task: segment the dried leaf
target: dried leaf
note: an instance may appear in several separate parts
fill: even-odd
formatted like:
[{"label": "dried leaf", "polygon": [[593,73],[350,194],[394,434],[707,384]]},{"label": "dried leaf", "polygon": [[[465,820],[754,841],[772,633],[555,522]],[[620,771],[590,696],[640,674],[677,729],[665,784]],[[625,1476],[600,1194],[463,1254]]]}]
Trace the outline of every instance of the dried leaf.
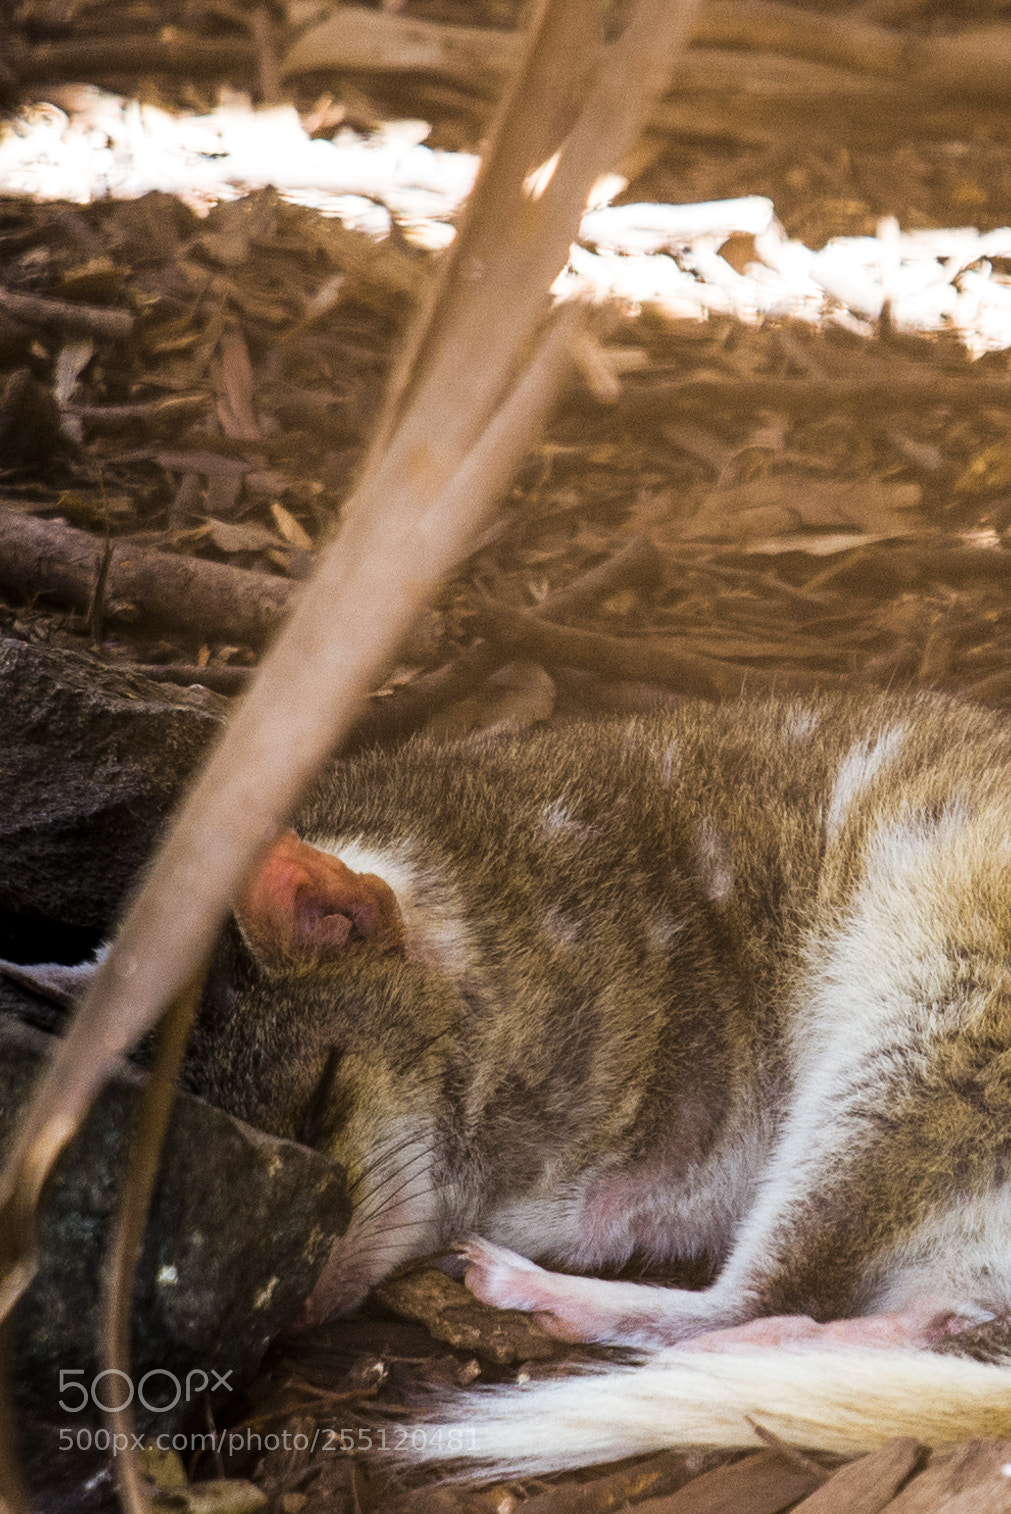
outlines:
[{"label": "dried leaf", "polygon": [[62,407],[70,401],[82,372],[90,361],[95,351],[94,344],[89,338],[65,343],[61,347],[56,360],[54,389],[58,404]]},{"label": "dried leaf", "polygon": [[278,502],[272,502],[270,507],[271,513],[280,534],[290,545],[308,552],[313,550],[313,541],[294,515]]},{"label": "dried leaf", "polygon": [[1005,437],[975,453],[968,465],[954,484],[955,492],[962,495],[982,495],[1005,491],[1011,484],[1011,439]]},{"label": "dried leaf", "polygon": [[172,1493],[185,1490],[187,1483],[185,1470],[179,1453],[170,1449],[162,1449],[154,1443],[147,1443],[139,1453],[139,1460],[142,1471],[152,1484],[157,1493]]},{"label": "dried leaf", "polygon": [[126,495],[98,490],[92,492],[68,491],[61,494],[57,502],[57,509],[71,524],[93,529],[104,530],[112,520],[123,521],[133,516],[135,508],[133,499]]},{"label": "dried leaf", "polygon": [[108,256],[99,256],[66,271],[51,291],[54,295],[73,300],[102,304],[112,301],[120,293],[124,272]]},{"label": "dried leaf", "polygon": [[924,1448],[911,1438],[896,1438],[873,1452],[843,1466],[820,1488],[798,1506],[794,1514],[881,1514],[925,1455]]},{"label": "dried leaf", "polygon": [[750,1514],[780,1514],[818,1486],[819,1478],[776,1452],[761,1451],[744,1459],[703,1474],[670,1496],[652,1501],[654,1514],[717,1514],[732,1510],[746,1511]]},{"label": "dried leaf", "polygon": [[213,518],[209,518],[200,533],[221,551],[227,553],[256,552],[279,548],[280,544],[278,536],[266,528],[253,524],[229,522]]},{"label": "dried leaf", "polygon": [[180,1508],[180,1514],[260,1514],[268,1505],[268,1497],[251,1482],[238,1479],[217,1479],[210,1481],[192,1483],[187,1487],[182,1505],[177,1504],[175,1500],[162,1502],[156,1500],[156,1508],[164,1507],[167,1514],[170,1509]]},{"label": "dried leaf", "polygon": [[720,488],[707,495],[685,532],[689,538],[734,539],[772,536],[800,529],[848,528],[891,535],[909,532],[915,526],[908,513],[921,502],[920,485],[910,482],[885,482],[875,478],[843,481],[776,474]]},{"label": "dried leaf", "polygon": [[550,719],[555,705],[556,685],[544,668],[533,662],[511,662],[490,677],[482,690],[439,711],[426,724],[426,730],[442,739],[456,739],[476,731],[493,732],[522,730]]},{"label": "dried leaf", "polygon": [[890,1514],[981,1514],[1011,1514],[1011,1480],[1006,1469],[1011,1463],[1011,1444],[1005,1441],[978,1440],[933,1453],[926,1469],[909,1483],[888,1507]]},{"label": "dried leaf", "polygon": [[218,397],[217,412],[224,434],[246,440],[260,438],[261,431],[254,413],[252,368],[245,340],[240,330],[232,326],[223,332],[218,354],[212,366],[212,370]]}]

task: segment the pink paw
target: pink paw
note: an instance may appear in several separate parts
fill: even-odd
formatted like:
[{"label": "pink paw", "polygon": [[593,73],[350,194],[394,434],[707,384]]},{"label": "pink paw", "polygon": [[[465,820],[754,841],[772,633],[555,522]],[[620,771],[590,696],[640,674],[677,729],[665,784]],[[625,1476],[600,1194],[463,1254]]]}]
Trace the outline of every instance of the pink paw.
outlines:
[{"label": "pink paw", "polygon": [[456,1248],[467,1262],[464,1280],[467,1287],[479,1300],[498,1308],[520,1310],[534,1314],[538,1324],[548,1333],[566,1341],[586,1340],[581,1323],[565,1316],[565,1309],[572,1306],[572,1285],[578,1281],[561,1274],[551,1273],[511,1250],[480,1239],[471,1239]]},{"label": "pink paw", "polygon": [[459,1244],[458,1251],[466,1260],[465,1284],[476,1297],[495,1307],[530,1311],[539,1308],[545,1296],[544,1283],[550,1285],[552,1275],[529,1260],[508,1249],[480,1239],[475,1238]]}]

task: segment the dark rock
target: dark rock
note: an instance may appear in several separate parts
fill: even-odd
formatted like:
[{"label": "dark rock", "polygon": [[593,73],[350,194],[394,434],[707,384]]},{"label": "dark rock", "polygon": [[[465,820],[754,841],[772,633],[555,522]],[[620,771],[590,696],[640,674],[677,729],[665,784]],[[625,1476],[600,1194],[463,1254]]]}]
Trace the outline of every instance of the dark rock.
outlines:
[{"label": "dark rock", "polygon": [[[261,1134],[193,1096],[178,1096],[139,1270],[133,1317],[132,1374],[139,1430],[155,1435],[199,1435],[207,1430],[207,1399],[216,1406],[251,1378],[268,1344],[304,1301],[321,1269],[333,1238],[345,1228],[350,1211],[342,1171],[318,1152]],[[127,1068],[102,1094],[48,1189],[41,1223],[41,1269],[15,1314],[14,1374],[22,1457],[40,1510],[100,1508],[110,1489],[109,1457],[94,1445],[104,1424],[95,1400],[113,1402],[113,1382],[99,1377],[96,1341],[102,1259],[119,1193],[143,1078]],[[10,1149],[19,1110],[30,1093],[51,1040],[9,1015],[22,990],[4,983],[0,1016],[0,1158]]]},{"label": "dark rock", "polygon": [[[79,654],[0,639],[0,783],[0,955],[25,960],[77,960],[110,924],[148,855],[178,793],[220,724],[224,702],[205,691],[170,689]],[[179,1095],[150,1219],[134,1298],[131,1377],[138,1431],[190,1438],[207,1432],[206,1413],[252,1377],[268,1344],[305,1301],[349,1212],[343,1173],[317,1152],[261,1134],[194,1097]],[[120,1191],[143,1077],[127,1067],[105,1091],[48,1186],[42,1220],[40,1272],[15,1312],[13,1360],[21,1451],[37,1508],[48,1511],[98,1509],[112,1496],[101,1403],[115,1403],[113,1380],[102,1376],[96,1345],[102,1263]],[[0,984],[0,1161],[11,1147],[18,1118],[53,1041],[35,1027],[61,1030],[67,1011],[6,980]]]},{"label": "dark rock", "polygon": [[[127,672],[113,670],[82,654],[2,639],[0,643],[0,783],[4,797],[0,818],[0,908],[16,915],[102,931],[107,928],[151,849],[152,842],[188,774],[218,729],[225,702],[207,691],[172,689]],[[16,955],[5,943],[0,955]]]}]

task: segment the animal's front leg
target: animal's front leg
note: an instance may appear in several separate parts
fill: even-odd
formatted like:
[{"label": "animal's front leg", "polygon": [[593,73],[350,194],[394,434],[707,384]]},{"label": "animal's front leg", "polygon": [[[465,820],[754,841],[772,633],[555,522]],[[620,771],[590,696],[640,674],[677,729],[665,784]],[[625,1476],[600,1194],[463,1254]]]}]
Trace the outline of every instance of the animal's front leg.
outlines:
[{"label": "animal's front leg", "polygon": [[459,1248],[468,1263],[464,1280],[477,1297],[494,1306],[532,1312],[544,1330],[562,1340],[636,1345],[671,1344],[703,1331],[711,1331],[747,1316],[726,1303],[718,1285],[701,1292],[574,1276],[548,1271],[509,1249],[475,1238]]}]

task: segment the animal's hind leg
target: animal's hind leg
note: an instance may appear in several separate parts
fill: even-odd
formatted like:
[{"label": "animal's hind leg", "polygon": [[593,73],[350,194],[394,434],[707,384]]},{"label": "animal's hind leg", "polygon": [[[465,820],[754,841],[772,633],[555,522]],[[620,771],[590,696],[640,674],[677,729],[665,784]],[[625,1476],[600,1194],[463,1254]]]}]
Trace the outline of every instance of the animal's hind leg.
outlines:
[{"label": "animal's hind leg", "polygon": [[748,1315],[723,1306],[716,1287],[700,1292],[567,1275],[548,1271],[509,1249],[475,1238],[459,1247],[468,1264],[464,1280],[477,1297],[497,1307],[518,1309],[534,1313],[546,1331],[565,1341],[600,1341],[636,1345],[672,1343]]},{"label": "animal's hind leg", "polygon": [[[536,1312],[549,1331],[567,1340],[603,1340],[625,1344],[670,1344],[755,1321],[750,1338],[766,1345],[794,1341],[934,1345],[1007,1308],[1011,1271],[1000,1246],[984,1247],[986,1266],[973,1259],[974,1237],[955,1228],[947,1244],[929,1244],[939,1217],[952,1213],[952,1172],[958,1172],[975,1216],[1004,1213],[993,1197],[996,1145],[1011,1161],[1011,1136],[1003,1117],[981,1142],[979,1114],[971,1096],[978,1083],[1006,1097],[993,1066],[994,1032],[972,1002],[942,1017],[932,1006],[939,1030],[914,1012],[892,1015],[886,1057],[877,1039],[851,1049],[837,1042],[800,1089],[754,1205],[740,1228],[731,1254],[715,1285],[701,1293],[552,1274],[500,1248],[476,1241],[467,1248],[469,1287],[488,1303]],[[930,1046],[932,1031],[944,1044]]]},{"label": "animal's hind leg", "polygon": [[[876,1348],[950,1348],[976,1354],[971,1338],[985,1326],[986,1312],[935,1295],[923,1295],[904,1308],[819,1322],[806,1314],[775,1315],[749,1319],[747,1323],[726,1323],[755,1309],[742,1299],[736,1306],[728,1292],[717,1287],[699,1292],[551,1273],[508,1249],[475,1239],[460,1248],[468,1263],[465,1282],[478,1298],[496,1306],[533,1312],[546,1332],[568,1341],[605,1341],[633,1345],[682,1343],[689,1349],[710,1352],[734,1352],[785,1347],[829,1348],[845,1344]],[[1008,1322],[1002,1321],[1004,1349],[1007,1353]]]},{"label": "animal's hind leg", "polygon": [[[774,1316],[755,1319],[746,1324],[707,1331],[685,1342],[688,1349],[706,1352],[734,1352],[789,1347],[828,1349],[842,1344],[884,1349],[910,1348],[951,1349],[974,1355],[969,1338],[985,1327],[980,1323],[987,1315],[970,1308],[956,1309],[946,1299],[924,1295],[900,1311],[888,1311],[819,1323],[807,1315]],[[959,1337],[966,1343],[959,1347]]]}]

